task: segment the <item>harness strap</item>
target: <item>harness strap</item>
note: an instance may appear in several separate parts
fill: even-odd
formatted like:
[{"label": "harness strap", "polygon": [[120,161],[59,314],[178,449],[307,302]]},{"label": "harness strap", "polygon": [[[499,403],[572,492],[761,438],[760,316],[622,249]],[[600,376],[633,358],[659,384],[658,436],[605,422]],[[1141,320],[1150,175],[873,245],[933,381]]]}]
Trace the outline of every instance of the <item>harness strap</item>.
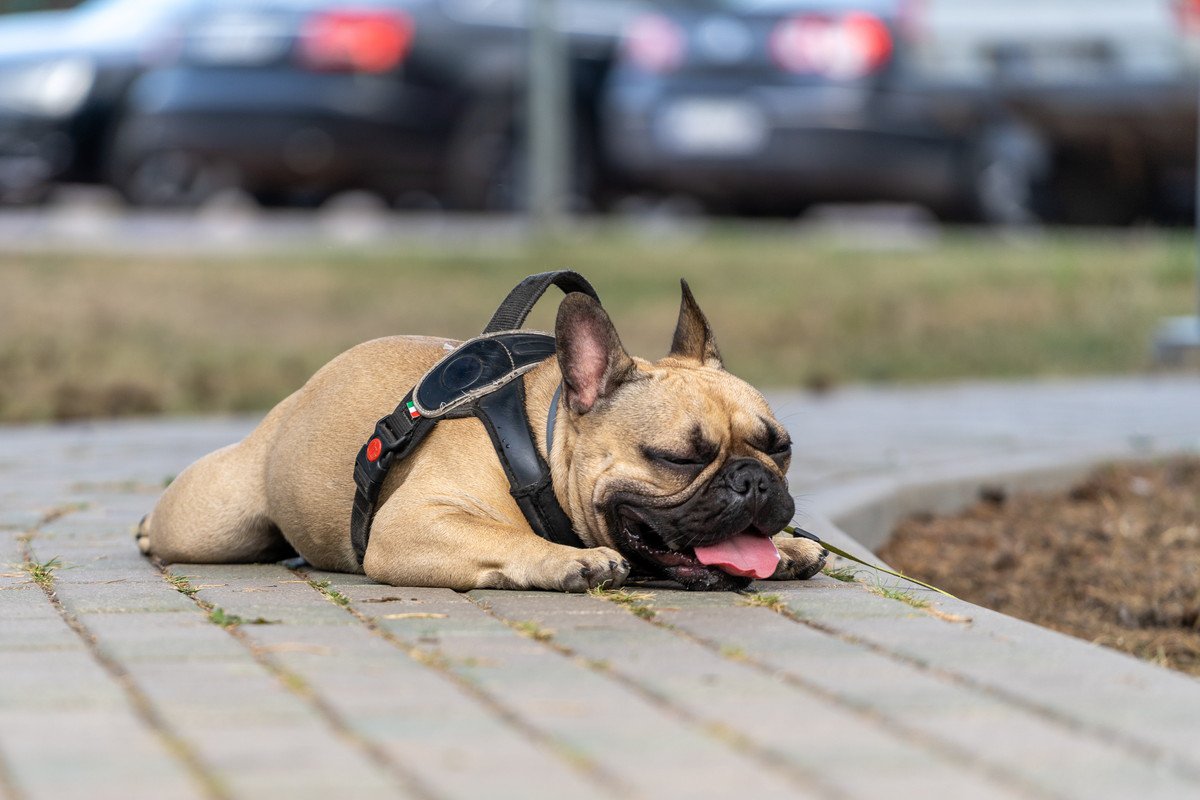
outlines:
[{"label": "harness strap", "polygon": [[351,517],[351,542],[360,566],[363,561],[369,540],[371,524],[376,510],[378,497],[391,466],[411,453],[435,426],[436,420],[415,415],[411,389],[394,411],[377,422],[373,434],[360,450],[356,458],[354,473],[356,488]]},{"label": "harness strap", "polygon": [[559,270],[540,273],[526,277],[512,290],[498,308],[484,330],[484,334],[518,329],[522,327],[529,313],[547,289],[551,286],[557,286],[566,294],[573,292],[580,292],[588,295],[599,302],[598,294],[587,280],[577,272],[570,270]]},{"label": "harness strap", "polygon": [[[351,542],[359,564],[363,563],[380,492],[391,467],[414,451],[440,419],[476,415],[485,426],[510,485],[510,492],[533,531],[548,541],[581,548],[586,546],[574,531],[569,517],[556,500],[547,463],[537,450],[525,410],[524,371],[553,355],[553,347],[545,348],[546,335],[517,332],[536,303],[550,286],[558,286],[564,293],[581,292],[600,302],[597,294],[588,281],[574,271],[564,270],[530,275],[509,293],[485,328],[483,336],[462,345],[423,377],[391,414],[378,421],[374,433],[357,455],[354,473],[356,488],[351,517]],[[556,392],[548,421],[547,450],[550,446],[558,397]],[[494,379],[491,367],[506,360],[512,370]],[[427,399],[422,389],[433,393]]]},{"label": "harness strap", "polygon": [[572,528],[572,524],[554,494],[549,467],[536,448],[525,410],[525,393],[523,381],[515,380],[498,390],[479,399],[476,404],[475,413],[491,437],[497,456],[510,482],[510,491],[534,533],[551,542],[581,548],[586,546]]}]

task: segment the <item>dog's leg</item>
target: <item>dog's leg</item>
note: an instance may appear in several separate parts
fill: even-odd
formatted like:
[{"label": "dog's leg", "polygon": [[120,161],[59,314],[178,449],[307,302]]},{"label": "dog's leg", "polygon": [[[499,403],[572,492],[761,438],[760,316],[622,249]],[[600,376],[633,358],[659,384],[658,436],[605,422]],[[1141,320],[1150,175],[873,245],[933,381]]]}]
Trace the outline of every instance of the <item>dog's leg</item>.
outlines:
[{"label": "dog's leg", "polygon": [[377,516],[363,570],[374,580],[398,586],[440,586],[462,591],[479,588],[538,589],[581,593],[595,587],[618,588],[629,575],[630,563],[615,550],[605,547],[580,549],[544,541],[521,523],[509,523],[463,514],[446,514],[430,519],[417,513]]},{"label": "dog's leg", "polygon": [[142,521],[137,534],[138,544],[143,553],[154,556],[166,562],[217,563],[272,561],[295,554],[267,515],[260,454],[257,448],[241,443],[214,452],[191,465],[168,486],[152,513]]},{"label": "dog's leg", "polygon": [[812,577],[823,568],[829,553],[819,543],[806,538],[781,535],[774,540],[781,557],[780,563],[770,580],[804,580]]}]

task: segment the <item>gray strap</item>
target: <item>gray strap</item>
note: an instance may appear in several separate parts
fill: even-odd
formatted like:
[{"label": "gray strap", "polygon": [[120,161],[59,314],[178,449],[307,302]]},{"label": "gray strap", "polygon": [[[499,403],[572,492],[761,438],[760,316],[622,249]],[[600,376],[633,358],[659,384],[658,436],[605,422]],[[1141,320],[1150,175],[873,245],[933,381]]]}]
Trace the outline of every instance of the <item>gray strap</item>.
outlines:
[{"label": "gray strap", "polygon": [[561,382],[554,393],[548,413],[546,432],[546,443],[547,455],[549,456],[552,450],[554,433],[558,408],[562,389]]}]

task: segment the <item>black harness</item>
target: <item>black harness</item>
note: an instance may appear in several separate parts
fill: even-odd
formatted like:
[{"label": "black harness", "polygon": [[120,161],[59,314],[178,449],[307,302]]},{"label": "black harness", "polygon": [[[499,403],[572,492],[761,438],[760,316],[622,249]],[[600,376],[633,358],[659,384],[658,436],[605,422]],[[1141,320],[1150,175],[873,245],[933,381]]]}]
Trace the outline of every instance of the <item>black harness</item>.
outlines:
[{"label": "black harness", "polygon": [[[373,435],[358,452],[354,472],[356,489],[351,518],[351,541],[360,567],[365,555],[379,495],[390,468],[413,452],[440,420],[475,416],[485,425],[510,485],[510,491],[535,534],[552,542],[577,547],[585,547],[554,494],[548,465],[537,449],[525,409],[525,389],[521,376],[555,354],[555,341],[552,335],[518,330],[538,300],[552,284],[567,292],[582,292],[600,301],[593,287],[577,272],[565,270],[530,275],[508,294],[480,336],[462,343],[433,366],[391,413],[377,422]],[[556,391],[547,426],[547,451],[551,445],[552,428],[559,395]]]}]

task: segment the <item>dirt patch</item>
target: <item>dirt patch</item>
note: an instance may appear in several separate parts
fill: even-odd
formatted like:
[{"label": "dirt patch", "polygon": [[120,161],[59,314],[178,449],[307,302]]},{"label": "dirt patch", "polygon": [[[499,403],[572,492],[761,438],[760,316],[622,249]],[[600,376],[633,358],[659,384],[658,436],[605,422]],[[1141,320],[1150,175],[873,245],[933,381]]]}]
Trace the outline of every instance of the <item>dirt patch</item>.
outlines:
[{"label": "dirt patch", "polygon": [[968,601],[1075,636],[1124,651],[1159,664],[1200,676],[1200,458],[1186,458],[1153,463],[1120,464],[1099,469],[1081,484],[1062,494],[1013,494],[986,490],[975,505],[955,517],[914,516],[902,522],[879,555],[894,567],[939,586]]}]

